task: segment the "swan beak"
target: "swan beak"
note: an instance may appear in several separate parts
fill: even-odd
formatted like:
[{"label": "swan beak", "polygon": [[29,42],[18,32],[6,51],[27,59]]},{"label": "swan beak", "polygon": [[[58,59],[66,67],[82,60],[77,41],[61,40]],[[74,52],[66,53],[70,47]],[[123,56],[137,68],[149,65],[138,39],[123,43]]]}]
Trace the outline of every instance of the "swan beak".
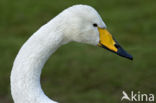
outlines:
[{"label": "swan beak", "polygon": [[107,29],[98,28],[99,33],[100,37],[100,40],[98,46],[99,46],[108,50],[115,53],[116,54],[123,57],[127,58],[131,60],[133,60],[133,57],[124,50],[119,44],[112,36],[107,30]]}]

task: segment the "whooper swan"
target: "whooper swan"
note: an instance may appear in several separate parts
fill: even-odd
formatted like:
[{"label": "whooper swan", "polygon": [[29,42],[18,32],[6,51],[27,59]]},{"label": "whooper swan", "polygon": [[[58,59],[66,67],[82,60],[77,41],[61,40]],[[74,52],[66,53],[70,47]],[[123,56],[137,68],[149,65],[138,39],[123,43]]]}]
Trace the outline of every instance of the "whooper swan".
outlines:
[{"label": "whooper swan", "polygon": [[42,69],[42,68],[47,60],[51,54],[55,52],[57,48],[63,45],[72,41],[89,44],[101,47],[109,50],[123,57],[127,58],[132,59],[132,56],[125,52],[117,42],[108,31],[107,32],[106,26],[102,19],[98,13],[95,9],[89,6],[85,5],[76,5],[66,9],[57,16],[44,25],[27,40],[22,47],[19,52],[14,62],[11,74],[11,91],[14,102],[15,103],[57,103],[46,96],[42,90],[40,83],[40,76]]}]

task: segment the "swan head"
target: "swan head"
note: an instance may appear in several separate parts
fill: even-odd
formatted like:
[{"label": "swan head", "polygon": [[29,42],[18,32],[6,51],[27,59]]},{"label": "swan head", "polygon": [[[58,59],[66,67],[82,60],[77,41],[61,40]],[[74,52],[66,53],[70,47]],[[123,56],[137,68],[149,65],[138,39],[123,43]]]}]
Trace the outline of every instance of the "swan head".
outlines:
[{"label": "swan head", "polygon": [[63,28],[65,29],[63,30],[65,35],[64,35],[66,40],[69,41],[73,41],[83,43],[85,43],[101,47],[106,49],[120,56],[125,57],[132,60],[134,58],[124,50],[122,48],[112,35],[108,32],[106,25],[97,11],[93,8],[89,6],[85,5],[75,5],[65,10],[60,14],[60,18],[63,18],[62,22],[65,24]]}]

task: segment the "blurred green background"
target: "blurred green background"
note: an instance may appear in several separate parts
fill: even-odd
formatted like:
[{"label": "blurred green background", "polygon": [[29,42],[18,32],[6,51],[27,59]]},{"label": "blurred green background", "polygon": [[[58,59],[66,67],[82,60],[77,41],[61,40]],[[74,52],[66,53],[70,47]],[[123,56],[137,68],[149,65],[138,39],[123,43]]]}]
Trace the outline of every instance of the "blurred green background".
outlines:
[{"label": "blurred green background", "polygon": [[68,44],[58,49],[48,61],[43,69],[41,81],[43,89],[48,96],[61,103],[119,103],[122,95],[122,91],[125,90],[128,94],[131,91],[139,91],[142,93],[152,93],[156,95],[156,25],[156,0],[0,0],[0,103],[13,103],[10,92],[10,84],[9,80],[10,76],[10,73],[14,59],[18,52],[18,51],[25,41],[41,26],[47,22],[59,13],[64,9],[72,5],[77,4],[85,4],[93,6],[100,14],[107,25],[109,30],[126,50],[133,55],[134,59],[133,61],[129,61],[101,48],[88,45],[85,44],[73,43]]}]

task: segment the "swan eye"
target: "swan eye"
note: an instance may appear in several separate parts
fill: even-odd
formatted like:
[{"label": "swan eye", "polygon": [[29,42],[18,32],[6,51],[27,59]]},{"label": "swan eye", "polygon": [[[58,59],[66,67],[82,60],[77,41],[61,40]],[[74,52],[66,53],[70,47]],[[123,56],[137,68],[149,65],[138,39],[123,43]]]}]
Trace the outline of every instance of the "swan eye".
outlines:
[{"label": "swan eye", "polygon": [[95,23],[92,25],[95,27],[99,26]]}]

